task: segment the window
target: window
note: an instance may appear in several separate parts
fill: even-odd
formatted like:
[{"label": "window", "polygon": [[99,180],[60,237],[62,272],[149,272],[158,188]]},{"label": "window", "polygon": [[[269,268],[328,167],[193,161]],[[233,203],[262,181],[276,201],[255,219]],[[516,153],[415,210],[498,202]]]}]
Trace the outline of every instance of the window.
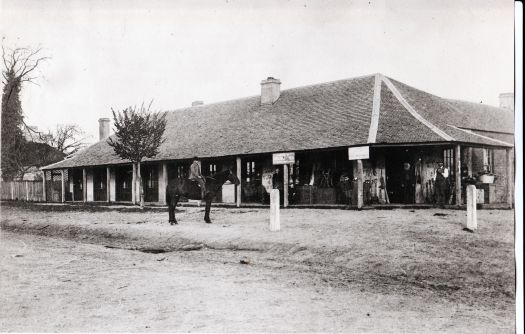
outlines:
[{"label": "window", "polygon": [[253,161],[248,161],[250,162],[246,162],[246,182],[250,182],[252,179],[255,173],[255,162]]},{"label": "window", "polygon": [[453,175],[454,173],[454,149],[452,148],[448,149],[445,149],[443,155],[443,161],[444,167],[448,169],[449,173],[449,177]]},{"label": "window", "polygon": [[487,166],[487,171],[492,173],[494,169],[494,152],[492,149],[488,149],[484,148],[483,151],[483,167]]},{"label": "window", "polygon": [[210,174],[212,174],[216,173],[217,169],[217,165],[212,163],[210,164],[209,165],[209,170]]},{"label": "window", "polygon": [[177,178],[184,178],[185,176],[184,166],[177,166]]}]

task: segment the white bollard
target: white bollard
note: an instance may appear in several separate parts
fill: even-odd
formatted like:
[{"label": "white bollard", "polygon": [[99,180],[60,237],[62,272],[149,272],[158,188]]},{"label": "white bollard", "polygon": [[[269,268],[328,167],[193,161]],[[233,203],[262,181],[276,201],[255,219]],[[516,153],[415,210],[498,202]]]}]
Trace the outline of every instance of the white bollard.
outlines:
[{"label": "white bollard", "polygon": [[477,229],[477,217],[476,198],[477,200],[476,187],[473,185],[467,185],[467,195],[466,193],[467,201],[467,229],[473,231]]},{"label": "white bollard", "polygon": [[279,231],[280,229],[280,206],[279,202],[280,202],[279,190],[277,189],[272,189],[270,192],[270,223],[269,227],[270,231]]}]

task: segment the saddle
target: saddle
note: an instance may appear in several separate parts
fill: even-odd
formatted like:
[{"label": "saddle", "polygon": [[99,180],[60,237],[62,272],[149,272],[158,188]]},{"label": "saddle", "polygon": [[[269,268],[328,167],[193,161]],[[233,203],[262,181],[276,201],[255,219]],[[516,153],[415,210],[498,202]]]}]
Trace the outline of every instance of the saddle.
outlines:
[{"label": "saddle", "polygon": [[202,189],[200,184],[198,180],[194,179],[187,179],[187,181],[186,185],[187,191],[190,197],[198,199],[204,198],[203,197],[206,189]]}]

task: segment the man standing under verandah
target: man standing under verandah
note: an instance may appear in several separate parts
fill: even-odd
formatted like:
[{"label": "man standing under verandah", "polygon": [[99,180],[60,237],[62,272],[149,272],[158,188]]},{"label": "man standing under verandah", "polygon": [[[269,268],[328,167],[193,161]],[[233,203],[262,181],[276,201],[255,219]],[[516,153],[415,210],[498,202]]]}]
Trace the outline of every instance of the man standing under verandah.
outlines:
[{"label": "man standing under verandah", "polygon": [[448,168],[445,168],[443,162],[439,162],[435,173],[433,178],[435,182],[435,188],[434,186],[436,197],[436,204],[441,208],[443,208],[446,200],[447,183],[449,174]]}]

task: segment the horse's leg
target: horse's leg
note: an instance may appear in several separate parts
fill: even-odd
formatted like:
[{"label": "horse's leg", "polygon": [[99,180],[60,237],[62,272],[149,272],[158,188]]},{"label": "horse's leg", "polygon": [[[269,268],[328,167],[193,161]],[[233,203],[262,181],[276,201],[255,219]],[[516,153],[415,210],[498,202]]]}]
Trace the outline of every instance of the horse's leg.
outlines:
[{"label": "horse's leg", "polygon": [[209,216],[210,212],[211,204],[213,197],[210,195],[212,194],[207,194],[205,198],[206,203],[205,212],[205,216],[204,218],[205,222],[210,224],[212,223]]},{"label": "horse's leg", "polygon": [[169,202],[169,221],[171,225],[177,224],[177,221],[175,217],[175,211],[177,203],[179,199],[179,195],[175,195]]}]

